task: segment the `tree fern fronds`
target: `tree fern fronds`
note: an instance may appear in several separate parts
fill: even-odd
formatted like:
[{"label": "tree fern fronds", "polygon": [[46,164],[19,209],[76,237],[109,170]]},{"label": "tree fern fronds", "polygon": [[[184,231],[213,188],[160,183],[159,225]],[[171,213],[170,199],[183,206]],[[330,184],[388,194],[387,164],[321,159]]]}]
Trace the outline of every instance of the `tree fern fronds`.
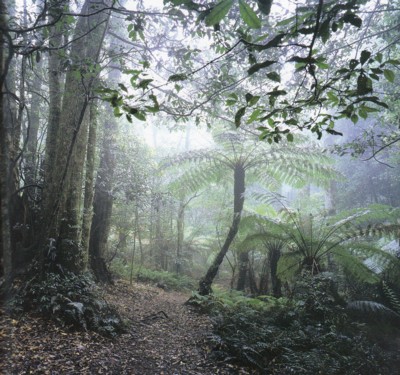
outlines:
[{"label": "tree fern fronds", "polygon": [[396,313],[400,314],[400,300],[399,296],[397,296],[393,290],[389,287],[385,281],[382,282],[382,287],[383,291],[391,306]]},{"label": "tree fern fronds", "polygon": [[277,275],[282,280],[289,280],[295,276],[300,271],[302,262],[301,253],[294,251],[282,254],[278,262]]},{"label": "tree fern fronds", "polygon": [[379,282],[379,276],[363,263],[363,261],[349,253],[346,249],[338,245],[332,253],[337,264],[339,264],[345,272],[355,278],[356,280],[367,283],[372,284]]},{"label": "tree fern fronds", "polygon": [[351,311],[358,312],[366,315],[366,317],[373,318],[393,318],[400,319],[400,314],[380,303],[372,301],[365,301],[359,300],[361,301],[352,301],[347,304],[347,309]]}]

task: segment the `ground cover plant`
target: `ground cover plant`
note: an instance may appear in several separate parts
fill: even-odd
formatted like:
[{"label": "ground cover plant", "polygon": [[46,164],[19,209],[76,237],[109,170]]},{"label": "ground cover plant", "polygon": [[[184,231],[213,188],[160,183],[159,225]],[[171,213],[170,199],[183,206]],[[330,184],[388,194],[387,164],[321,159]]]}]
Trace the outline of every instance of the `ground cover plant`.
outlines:
[{"label": "ground cover plant", "polygon": [[[192,299],[192,303],[211,313],[214,327],[213,341],[215,346],[213,354],[218,358],[249,365],[262,374],[380,374],[392,374],[397,370],[400,359],[396,342],[397,334],[396,321],[390,326],[382,319],[368,324],[362,321],[354,319],[346,305],[337,300],[334,282],[330,276],[321,274],[315,277],[304,275],[295,285],[290,298],[276,298],[269,296],[261,296],[257,298],[249,298],[239,294],[230,294],[226,292],[208,298],[196,294]],[[393,330],[388,342],[382,340],[389,330]],[[379,329],[381,333],[381,341],[377,340]],[[396,318],[398,324],[400,316]]]}]

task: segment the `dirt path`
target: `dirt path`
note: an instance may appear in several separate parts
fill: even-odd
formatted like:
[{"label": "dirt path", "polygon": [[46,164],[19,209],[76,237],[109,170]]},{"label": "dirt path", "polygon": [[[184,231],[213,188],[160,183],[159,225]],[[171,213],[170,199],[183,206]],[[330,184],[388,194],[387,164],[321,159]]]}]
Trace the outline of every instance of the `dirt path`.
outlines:
[{"label": "dirt path", "polygon": [[105,293],[105,299],[117,306],[124,318],[130,322],[130,330],[113,341],[90,332],[70,332],[53,324],[30,316],[26,316],[17,321],[3,315],[0,319],[0,349],[0,374],[102,374],[165,375],[186,374],[190,375],[205,374],[250,374],[246,370],[224,363],[216,363],[209,354],[212,349],[207,342],[211,331],[211,324],[206,316],[199,315],[184,303],[189,296],[175,292],[169,292],[150,286],[139,284],[131,286],[123,282],[119,282]]}]

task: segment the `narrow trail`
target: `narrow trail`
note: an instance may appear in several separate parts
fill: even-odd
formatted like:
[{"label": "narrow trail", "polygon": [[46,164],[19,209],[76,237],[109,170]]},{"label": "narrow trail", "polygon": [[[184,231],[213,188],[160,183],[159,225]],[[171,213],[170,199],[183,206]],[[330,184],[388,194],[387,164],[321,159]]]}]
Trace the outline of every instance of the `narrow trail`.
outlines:
[{"label": "narrow trail", "polygon": [[184,305],[188,295],[141,284],[130,285],[120,281],[116,285],[105,290],[103,295],[107,301],[117,306],[122,315],[130,324],[129,330],[115,339],[107,339],[91,332],[71,332],[53,324],[28,315],[18,320],[11,319],[3,314],[0,318],[0,374],[104,374],[165,375],[186,374],[190,375],[207,374],[251,374],[244,369],[225,363],[219,363],[213,360],[208,338],[211,333],[211,324],[207,316],[199,315],[189,306]]}]

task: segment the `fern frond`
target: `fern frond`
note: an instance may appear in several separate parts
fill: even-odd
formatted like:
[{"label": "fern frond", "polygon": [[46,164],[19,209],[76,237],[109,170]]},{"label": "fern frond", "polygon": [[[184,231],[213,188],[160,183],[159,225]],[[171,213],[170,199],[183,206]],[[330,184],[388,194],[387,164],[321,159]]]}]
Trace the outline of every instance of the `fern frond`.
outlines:
[{"label": "fern frond", "polygon": [[367,315],[367,317],[374,318],[400,318],[400,314],[380,303],[372,301],[365,301],[362,300],[358,301],[352,301],[347,304],[347,309],[351,311],[362,313]]},{"label": "fern frond", "polygon": [[379,282],[379,278],[377,274],[370,268],[359,258],[353,255],[344,247],[340,246],[336,246],[332,254],[333,254],[336,263],[340,265],[346,273],[350,275],[359,281],[368,283],[373,284]]},{"label": "fern frond", "polygon": [[382,288],[385,295],[393,309],[396,313],[400,314],[400,299],[395,293],[387,284],[388,283],[384,282],[382,284]]}]

